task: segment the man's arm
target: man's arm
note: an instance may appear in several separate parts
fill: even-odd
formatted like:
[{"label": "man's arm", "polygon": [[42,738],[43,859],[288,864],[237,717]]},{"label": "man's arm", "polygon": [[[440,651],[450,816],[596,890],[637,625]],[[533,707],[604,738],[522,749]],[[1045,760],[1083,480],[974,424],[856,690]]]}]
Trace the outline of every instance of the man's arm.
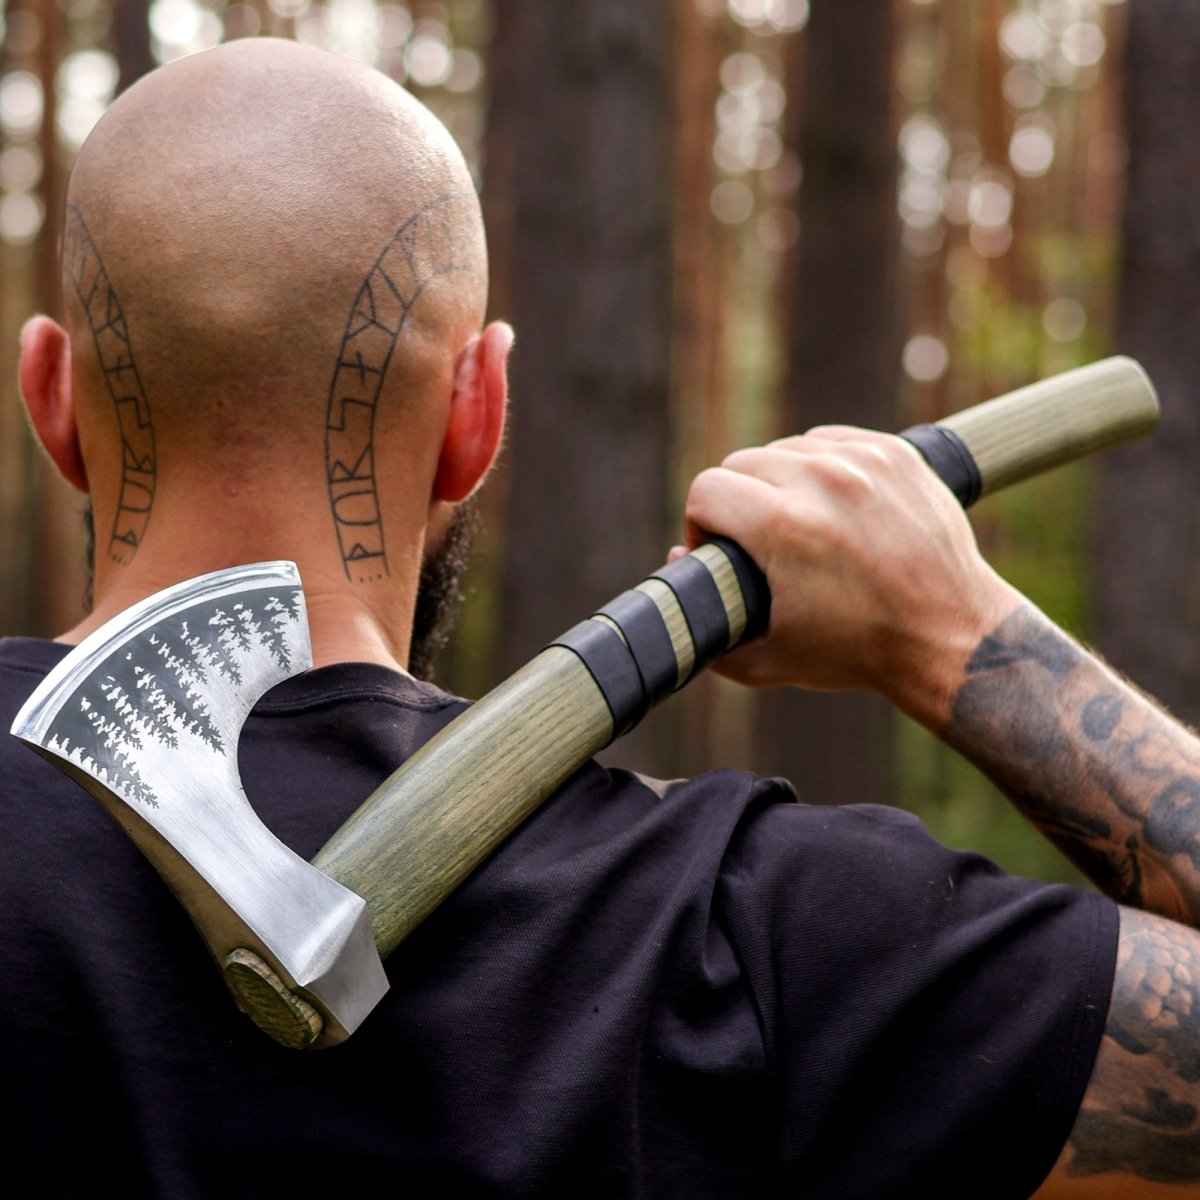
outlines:
[{"label": "man's arm", "polygon": [[871,688],[884,694],[981,767],[1031,820],[1122,905],[1117,970],[1106,1030],[1075,1128],[1038,1198],[1200,1195],[1200,854],[1200,741],[1069,638],[984,564],[962,512],[904,443],[878,435],[834,427],[736,455],[694,483],[687,510],[689,541],[710,530],[738,539],[768,574],[774,602],[768,635],[730,656],[724,671],[747,683]]},{"label": "man's arm", "polygon": [[1032,606],[1022,606],[981,642],[966,666],[942,736],[985,770],[1029,819],[1053,840],[1104,890],[1122,903],[1118,962],[1106,1030],[1084,1101],[1066,1148],[1038,1197],[1144,1196],[1193,1194],[1200,1186],[1200,938],[1195,929],[1200,899],[1200,747],[1193,736],[1067,637]]},{"label": "man's arm", "polygon": [[1006,793],[1029,820],[1056,843],[1103,890],[1117,901],[1195,926],[1200,915],[1200,745],[1194,736],[1081,648],[1031,605],[1023,605],[981,641],[967,663],[941,736],[983,769]]}]

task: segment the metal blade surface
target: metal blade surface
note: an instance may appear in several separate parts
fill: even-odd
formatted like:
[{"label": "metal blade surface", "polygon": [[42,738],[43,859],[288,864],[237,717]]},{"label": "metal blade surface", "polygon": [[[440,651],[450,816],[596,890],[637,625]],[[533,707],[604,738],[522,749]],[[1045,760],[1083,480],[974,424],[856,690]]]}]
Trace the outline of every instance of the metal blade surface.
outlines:
[{"label": "metal blade surface", "polygon": [[170,587],[129,609],[87,638],[46,678],[19,712],[11,732],[78,780],[103,803],[178,894],[220,962],[232,949],[250,945],[275,963],[288,984],[308,991],[333,1020],[332,1034],[352,1031],[387,988],[362,899],[295,855],[262,824],[243,792],[236,762],[239,732],[252,707],[270,687],[310,667],[311,654],[303,593],[294,563],[269,562],[219,571]]}]

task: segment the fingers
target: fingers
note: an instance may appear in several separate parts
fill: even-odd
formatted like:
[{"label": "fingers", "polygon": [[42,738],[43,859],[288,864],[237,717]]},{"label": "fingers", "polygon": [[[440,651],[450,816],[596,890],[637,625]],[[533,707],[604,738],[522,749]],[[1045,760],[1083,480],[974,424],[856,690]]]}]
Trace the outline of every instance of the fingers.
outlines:
[{"label": "fingers", "polygon": [[715,533],[736,540],[766,574],[772,594],[772,616],[767,634],[724,660],[721,673],[751,684],[791,683],[823,688],[872,687],[900,701],[900,684],[928,676],[950,631],[980,624],[994,606],[995,582],[979,556],[972,531],[959,505],[911,446],[899,438],[844,426],[828,426],[736,453],[694,479],[685,507],[686,540],[691,548]]},{"label": "fingers", "polygon": [[722,466],[701,472],[692,483],[685,505],[684,522],[687,545],[692,549],[715,533],[742,543],[762,512],[774,506],[773,484],[750,473]]},{"label": "fingers", "polygon": [[767,445],[740,450],[728,455],[720,467],[702,473],[693,483],[685,513],[687,539],[692,547],[709,534],[719,533],[744,542],[748,530],[761,523],[762,516],[777,517],[782,505],[796,511],[828,508],[831,504],[852,513],[889,499],[911,471],[917,452],[901,439],[851,427],[827,426],[802,435],[780,439]]}]

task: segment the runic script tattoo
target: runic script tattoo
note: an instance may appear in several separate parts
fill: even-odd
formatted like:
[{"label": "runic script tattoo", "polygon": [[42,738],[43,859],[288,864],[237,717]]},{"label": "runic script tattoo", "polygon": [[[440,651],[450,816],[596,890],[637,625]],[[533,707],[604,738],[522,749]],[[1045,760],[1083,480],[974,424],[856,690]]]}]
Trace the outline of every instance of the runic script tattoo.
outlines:
[{"label": "runic script tattoo", "polygon": [[430,203],[403,224],[373,264],[354,299],[344,333],[330,389],[326,426],[326,469],[331,508],[346,576],[359,583],[387,576],[388,568],[374,465],[375,416],[382,385],[396,342],[415,302],[433,279],[456,271],[482,276],[474,245],[456,232],[472,219],[461,211],[474,198],[455,194]]},{"label": "runic script tattoo", "polygon": [[68,205],[63,240],[63,269],[85,311],[106,383],[116,411],[121,439],[122,472],[118,506],[108,543],[108,554],[113,561],[128,565],[143,539],[154,499],[156,474],[155,444],[151,413],[133,352],[126,319],[102,259],[78,207]]}]

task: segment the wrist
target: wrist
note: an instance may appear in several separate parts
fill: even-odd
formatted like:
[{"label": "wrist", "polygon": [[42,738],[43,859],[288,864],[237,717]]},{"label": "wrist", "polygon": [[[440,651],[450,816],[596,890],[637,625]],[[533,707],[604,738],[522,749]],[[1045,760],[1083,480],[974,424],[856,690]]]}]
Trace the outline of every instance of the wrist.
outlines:
[{"label": "wrist", "polygon": [[982,642],[1025,602],[1024,596],[983,561],[969,594],[957,596],[939,610],[931,610],[924,621],[902,638],[897,638],[890,647],[889,662],[878,689],[901,710],[938,735],[950,722],[954,700],[965,676],[967,665]]}]

